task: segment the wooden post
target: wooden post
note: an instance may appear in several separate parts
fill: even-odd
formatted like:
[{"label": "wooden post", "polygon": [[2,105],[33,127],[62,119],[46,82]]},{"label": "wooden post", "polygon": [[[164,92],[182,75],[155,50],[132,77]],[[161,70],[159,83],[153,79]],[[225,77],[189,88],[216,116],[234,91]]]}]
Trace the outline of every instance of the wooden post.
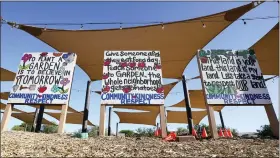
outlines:
[{"label": "wooden post", "polygon": [[276,114],[272,105],[271,104],[269,105],[264,105],[265,110],[267,114],[270,124],[270,126],[272,130],[274,136],[278,138],[279,138],[279,120],[277,118]]},{"label": "wooden post", "polygon": [[101,105],[100,108],[100,116],[99,131],[99,136],[105,136],[105,122],[106,110],[106,106],[105,105]]},{"label": "wooden post", "polygon": [[160,121],[162,134],[162,138],[164,138],[168,135],[167,134],[166,127],[167,129],[166,123],[166,119],[164,105],[160,105]]},{"label": "wooden post", "polygon": [[211,133],[211,137],[215,139],[218,138],[217,127],[216,128],[216,123],[214,115],[214,111],[212,106],[208,105],[206,96],[205,91],[205,89],[203,81],[203,76],[201,70],[199,58],[198,54],[197,52],[196,58],[197,56],[197,60],[198,68],[200,73],[200,77],[201,81],[202,89],[204,97],[205,104],[207,111],[208,116],[209,128]]},{"label": "wooden post", "polygon": [[64,130],[67,116],[68,104],[64,104],[63,106],[62,104],[62,110],[61,111],[59,124],[58,129],[58,133],[60,134],[64,133]]},{"label": "wooden post", "polygon": [[38,132],[36,133],[40,132],[42,122],[43,118],[44,110],[45,106],[44,108],[45,105],[40,105],[40,108],[37,120],[36,125],[35,132]]},{"label": "wooden post", "polygon": [[116,136],[118,136],[118,127],[119,123],[116,123]]},{"label": "wooden post", "polygon": [[34,114],[33,124],[31,130],[31,132],[35,131],[36,125],[38,118],[38,113],[39,111],[37,107]]},{"label": "wooden post", "polygon": [[108,122],[108,136],[112,135],[111,134],[111,113],[112,107],[109,107],[109,111]]},{"label": "wooden post", "polygon": [[222,113],[223,112],[219,111],[219,114],[221,122],[222,128],[225,129],[224,121],[223,118]]},{"label": "wooden post", "polygon": [[90,88],[91,81],[87,81],[87,85],[86,92],[85,102],[83,116],[82,131],[83,133],[87,132],[87,128],[88,116],[90,101],[90,95],[91,91]]},{"label": "wooden post", "polygon": [[1,125],[1,132],[7,131],[7,127],[11,116],[13,105],[14,104],[7,104],[2,118]]},{"label": "wooden post", "polygon": [[187,118],[189,133],[191,136],[192,132],[193,125],[192,120],[192,113],[189,102],[189,96],[187,87],[186,82],[185,76],[183,74],[182,79],[182,81],[183,85],[184,95],[186,107]]}]

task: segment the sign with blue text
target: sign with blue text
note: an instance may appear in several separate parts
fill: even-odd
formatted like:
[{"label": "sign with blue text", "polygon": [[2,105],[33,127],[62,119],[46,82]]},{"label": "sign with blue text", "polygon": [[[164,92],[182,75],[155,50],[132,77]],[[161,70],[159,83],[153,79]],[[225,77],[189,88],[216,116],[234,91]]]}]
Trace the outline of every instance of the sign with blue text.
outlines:
[{"label": "sign with blue text", "polygon": [[102,79],[102,83],[101,104],[107,104],[111,105],[120,104],[158,104],[156,105],[164,104],[164,91],[162,83],[162,69],[159,51],[105,51],[104,54],[103,75]]},{"label": "sign with blue text", "polygon": [[76,53],[55,53],[42,52],[38,53],[24,53],[21,59],[20,63],[13,85],[12,89],[9,96],[8,103],[29,104],[67,104],[69,100],[72,83],[72,80],[77,57]]},{"label": "sign with blue text", "polygon": [[260,105],[267,104],[272,104],[265,82],[254,51],[252,50],[199,50],[198,53],[199,65],[201,72],[206,98],[208,104],[256,104]]}]

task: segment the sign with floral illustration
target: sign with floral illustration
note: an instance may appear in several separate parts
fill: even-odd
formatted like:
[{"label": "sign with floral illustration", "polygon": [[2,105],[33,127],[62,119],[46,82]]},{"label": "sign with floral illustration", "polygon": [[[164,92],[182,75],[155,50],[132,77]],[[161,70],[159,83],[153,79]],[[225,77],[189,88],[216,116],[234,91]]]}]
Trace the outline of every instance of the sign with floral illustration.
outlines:
[{"label": "sign with floral illustration", "polygon": [[73,75],[77,57],[75,53],[53,53],[44,52],[40,53],[24,53],[21,59],[19,67],[13,85],[12,89],[9,96],[8,102],[12,103],[37,104],[67,104],[70,96],[70,92],[71,88]]},{"label": "sign with floral illustration", "polygon": [[205,92],[208,104],[262,104],[272,104],[269,94],[260,68],[254,51],[252,50],[199,50],[197,55],[199,63]]},{"label": "sign with floral illustration", "polygon": [[164,93],[162,83],[162,73],[160,55],[160,51],[105,51],[104,54],[103,75],[102,79],[102,83],[101,104],[158,104],[156,105],[164,104]]}]

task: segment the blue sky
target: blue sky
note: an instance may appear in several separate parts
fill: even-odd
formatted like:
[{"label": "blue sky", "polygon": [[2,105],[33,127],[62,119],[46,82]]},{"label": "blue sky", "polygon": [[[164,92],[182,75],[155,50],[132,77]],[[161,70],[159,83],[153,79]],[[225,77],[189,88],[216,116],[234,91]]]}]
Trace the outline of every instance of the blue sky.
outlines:
[{"label": "blue sky", "polygon": [[[223,11],[249,3],[247,2],[2,2],[1,9],[1,16],[8,20],[23,23],[40,23],[73,22],[79,23],[90,22],[110,22],[114,21],[127,22],[171,21],[181,20],[203,16]],[[236,21],[208,44],[205,49],[246,49],[256,42],[263,36],[276,24],[278,19],[270,19],[268,20],[260,20],[248,21],[245,26],[242,21]],[[25,52],[53,52],[55,50],[32,36],[20,30],[12,29],[8,25],[3,25],[1,29],[1,67],[16,72],[21,56]],[[225,125],[236,129],[241,132],[248,132],[255,131],[262,125],[269,123],[265,112],[264,107],[242,107],[226,107],[222,110],[224,118]],[[86,85],[88,77],[80,68],[76,68],[74,77],[73,88],[70,101],[70,105],[77,110],[82,111],[84,106],[84,100]],[[244,15],[244,18],[271,16],[278,16],[278,2],[266,2],[257,8]],[[99,124],[100,95],[92,92],[91,96],[89,118],[94,124]],[[179,82],[167,97],[165,107],[180,102],[183,98],[182,83]],[[273,105],[278,116],[279,106],[278,102],[279,90],[278,78],[277,80],[267,82],[268,89],[272,99]],[[184,73],[187,78],[197,76],[199,72],[197,67],[196,58],[190,62]],[[84,29],[99,29],[119,27],[118,25],[95,25],[91,26],[84,26]],[[151,126],[128,124],[120,124],[118,129],[135,129],[139,127],[151,127]],[[189,89],[200,89],[201,87],[199,79],[188,82]],[[9,91],[12,84],[11,82],[1,82],[1,92]],[[74,125],[66,124],[66,131],[71,132],[80,129],[82,125]],[[116,114],[112,113],[112,130],[114,133],[116,124],[119,120]],[[168,130],[174,130],[178,127],[186,127],[186,124],[168,124]],[[56,26],[51,28],[78,29],[81,26]],[[13,117],[9,124],[9,128],[21,122]],[[95,90],[100,88],[102,82],[94,82],[91,89]],[[16,106],[20,109],[28,111],[33,111],[33,109],[26,106],[22,107]],[[219,114],[215,112],[216,123],[220,124]],[[208,124],[207,118],[203,118],[202,123]],[[127,24],[122,27],[129,27]],[[166,108],[174,110],[174,108]],[[50,120],[55,120],[51,117]]]}]

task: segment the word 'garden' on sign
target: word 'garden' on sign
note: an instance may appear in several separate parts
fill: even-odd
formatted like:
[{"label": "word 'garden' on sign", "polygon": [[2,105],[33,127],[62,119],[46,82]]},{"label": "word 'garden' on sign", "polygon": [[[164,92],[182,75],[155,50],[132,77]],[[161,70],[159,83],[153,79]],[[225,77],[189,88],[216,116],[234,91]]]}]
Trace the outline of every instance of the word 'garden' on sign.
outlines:
[{"label": "word 'garden' on sign", "polygon": [[254,51],[252,50],[237,50],[239,51],[231,50],[199,50],[198,53],[199,62],[206,94],[208,104],[271,104],[271,100],[263,77]]},{"label": "word 'garden' on sign", "polygon": [[18,71],[15,78],[12,89],[9,96],[8,103],[18,103],[41,104],[64,104],[68,103],[72,82],[73,74],[77,56],[73,53],[51,53],[44,52],[40,53],[26,53],[22,56]]},{"label": "word 'garden' on sign", "polygon": [[104,61],[103,70],[102,85],[101,104],[164,104],[164,96],[162,82],[162,74],[160,56],[160,51],[104,51]]}]

